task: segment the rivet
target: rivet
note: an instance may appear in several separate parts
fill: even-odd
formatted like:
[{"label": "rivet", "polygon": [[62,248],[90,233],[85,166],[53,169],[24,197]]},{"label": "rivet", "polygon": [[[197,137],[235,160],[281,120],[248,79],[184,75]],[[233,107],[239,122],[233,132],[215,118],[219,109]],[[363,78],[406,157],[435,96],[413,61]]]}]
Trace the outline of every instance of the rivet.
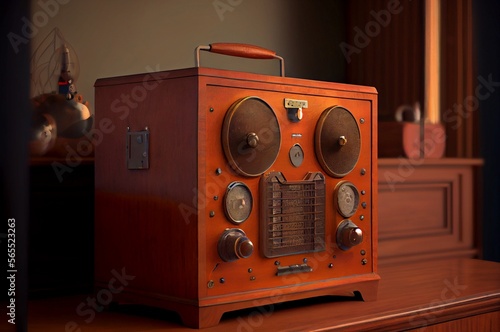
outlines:
[{"label": "rivet", "polygon": [[216,201],[217,201],[219,197],[217,195],[212,198]]},{"label": "rivet", "polygon": [[364,191],[363,189],[361,192],[362,195],[365,195],[366,193],[365,189]]},{"label": "rivet", "polygon": [[280,265],[280,261],[276,261],[275,260],[274,265]]},{"label": "rivet", "polygon": [[220,278],[219,281],[221,284],[225,283],[225,279],[224,278]]},{"label": "rivet", "polygon": [[209,215],[212,219],[215,215],[215,211],[211,210],[209,214]]},{"label": "rivet", "polygon": [[368,262],[369,261],[365,258],[361,260],[361,264],[364,265],[366,265]]},{"label": "rivet", "polygon": [[360,253],[360,254],[364,256],[366,253],[366,251],[365,250],[361,250]]},{"label": "rivet", "polygon": [[363,208],[366,208],[367,207],[367,203],[366,202],[362,202],[361,204]]},{"label": "rivet", "polygon": [[218,175],[221,175],[222,173],[222,172],[221,168],[217,168],[215,172],[217,176]]},{"label": "rivet", "polygon": [[248,273],[252,273],[253,271],[253,269],[252,268],[248,268]]},{"label": "rivet", "polygon": [[306,259],[305,257],[303,260],[303,263],[307,263],[308,261],[307,257]]},{"label": "rivet", "polygon": [[365,175],[366,173],[366,169],[364,168],[362,168],[360,173],[362,174],[360,175]]},{"label": "rivet", "polygon": [[328,268],[333,268],[333,263],[330,263],[328,266]]},{"label": "rivet", "polygon": [[361,118],[360,121],[361,124],[364,124],[365,123],[365,119],[363,118]]},{"label": "rivet", "polygon": [[360,215],[359,219],[360,217],[360,220],[364,220],[365,216],[364,218],[364,215]]},{"label": "rivet", "polygon": [[213,288],[215,283],[213,282],[215,281],[211,280],[207,283],[207,287],[209,288]]},{"label": "rivet", "polygon": [[250,281],[252,281],[256,280],[256,277],[255,276],[251,276],[250,279]]},{"label": "rivet", "polygon": [[212,112],[214,112],[214,108],[212,107],[210,107],[209,111]]}]

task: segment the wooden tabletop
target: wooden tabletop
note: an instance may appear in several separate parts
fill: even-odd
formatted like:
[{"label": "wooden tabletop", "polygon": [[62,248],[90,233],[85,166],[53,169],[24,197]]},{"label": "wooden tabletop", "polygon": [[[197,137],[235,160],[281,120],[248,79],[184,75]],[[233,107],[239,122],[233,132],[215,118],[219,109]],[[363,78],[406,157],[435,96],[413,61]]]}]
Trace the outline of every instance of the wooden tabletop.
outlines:
[{"label": "wooden tabletop", "polygon": [[[216,331],[297,331],[366,330],[396,330],[423,327],[476,315],[491,313],[495,319],[500,316],[500,263],[469,259],[457,259],[410,264],[380,267],[381,278],[378,299],[373,302],[365,302],[358,300],[335,298],[318,298],[243,310],[225,314],[218,326],[202,330],[207,332]],[[121,306],[100,312],[92,309],[87,304],[88,298],[94,296],[83,294],[74,296],[29,300],[29,331],[173,331],[187,331],[192,330],[182,326],[176,314],[166,311],[138,306]]]}]

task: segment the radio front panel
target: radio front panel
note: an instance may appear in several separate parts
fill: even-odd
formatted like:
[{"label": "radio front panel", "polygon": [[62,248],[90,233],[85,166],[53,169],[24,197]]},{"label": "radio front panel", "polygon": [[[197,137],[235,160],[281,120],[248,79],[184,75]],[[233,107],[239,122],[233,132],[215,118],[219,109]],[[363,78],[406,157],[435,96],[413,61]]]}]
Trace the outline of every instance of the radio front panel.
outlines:
[{"label": "radio front panel", "polygon": [[[372,256],[372,162],[371,141],[372,105],[371,100],[354,99],[340,94],[336,96],[327,95],[330,91],[314,91],[314,94],[294,93],[290,87],[284,91],[245,88],[244,84],[239,88],[208,84],[206,88],[207,100],[206,124],[207,158],[205,194],[207,204],[201,213],[205,216],[207,252],[206,280],[209,285],[206,289],[207,296],[281,286],[289,282],[312,282],[370,273],[374,272]],[[248,247],[244,253],[232,253],[232,259],[222,259],[228,255],[212,249],[226,240],[233,249],[235,240]],[[306,108],[302,108],[300,119],[291,119],[284,100],[308,103]],[[349,221],[349,229],[359,229],[359,234],[337,235]],[[238,231],[243,240],[227,239],[227,229]],[[230,217],[242,211],[245,217]],[[358,237],[351,244],[349,237]]]}]

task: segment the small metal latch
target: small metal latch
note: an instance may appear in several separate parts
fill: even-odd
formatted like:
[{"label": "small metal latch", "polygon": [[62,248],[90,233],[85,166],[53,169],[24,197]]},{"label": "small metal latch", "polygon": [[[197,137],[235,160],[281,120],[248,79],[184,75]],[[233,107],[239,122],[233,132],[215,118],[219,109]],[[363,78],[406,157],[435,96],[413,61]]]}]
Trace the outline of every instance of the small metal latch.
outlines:
[{"label": "small metal latch", "polygon": [[127,129],[127,144],[126,148],[127,158],[127,168],[131,170],[138,169],[149,169],[149,131],[148,127],[141,131],[131,132],[129,126]]},{"label": "small metal latch", "polygon": [[308,101],[306,100],[300,100],[285,98],[284,101],[284,106],[287,110],[287,114],[288,118],[291,122],[297,122],[301,120],[303,116],[303,114],[302,109],[308,107]]}]

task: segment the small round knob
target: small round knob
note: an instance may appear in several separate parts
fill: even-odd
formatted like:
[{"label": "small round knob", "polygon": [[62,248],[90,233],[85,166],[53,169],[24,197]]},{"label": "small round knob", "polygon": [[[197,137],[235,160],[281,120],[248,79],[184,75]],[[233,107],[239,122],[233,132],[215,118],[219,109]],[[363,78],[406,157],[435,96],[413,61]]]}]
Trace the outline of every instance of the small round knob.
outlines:
[{"label": "small round knob", "polygon": [[220,257],[223,261],[228,262],[234,261],[241,258],[247,258],[251,256],[254,250],[254,246],[252,242],[247,238],[245,233],[240,229],[227,229],[222,235],[219,240],[218,245],[218,252]]},{"label": "small round knob", "polygon": [[257,146],[259,142],[259,138],[256,133],[251,132],[251,133],[248,134],[246,138],[247,142],[248,145],[253,148],[257,147]]},{"label": "small round knob", "polygon": [[338,141],[339,145],[343,146],[346,145],[347,141],[347,138],[346,137],[342,135],[342,136],[339,137]]},{"label": "small round knob", "polygon": [[251,256],[253,252],[254,247],[252,242],[247,238],[246,237],[242,237],[237,240],[236,239],[235,251],[238,257],[241,258],[247,258]]},{"label": "small round knob", "polygon": [[360,244],[363,240],[363,234],[362,230],[358,227],[350,220],[344,220],[339,226],[337,230],[337,242],[340,248],[344,250],[347,250],[354,246]]}]

